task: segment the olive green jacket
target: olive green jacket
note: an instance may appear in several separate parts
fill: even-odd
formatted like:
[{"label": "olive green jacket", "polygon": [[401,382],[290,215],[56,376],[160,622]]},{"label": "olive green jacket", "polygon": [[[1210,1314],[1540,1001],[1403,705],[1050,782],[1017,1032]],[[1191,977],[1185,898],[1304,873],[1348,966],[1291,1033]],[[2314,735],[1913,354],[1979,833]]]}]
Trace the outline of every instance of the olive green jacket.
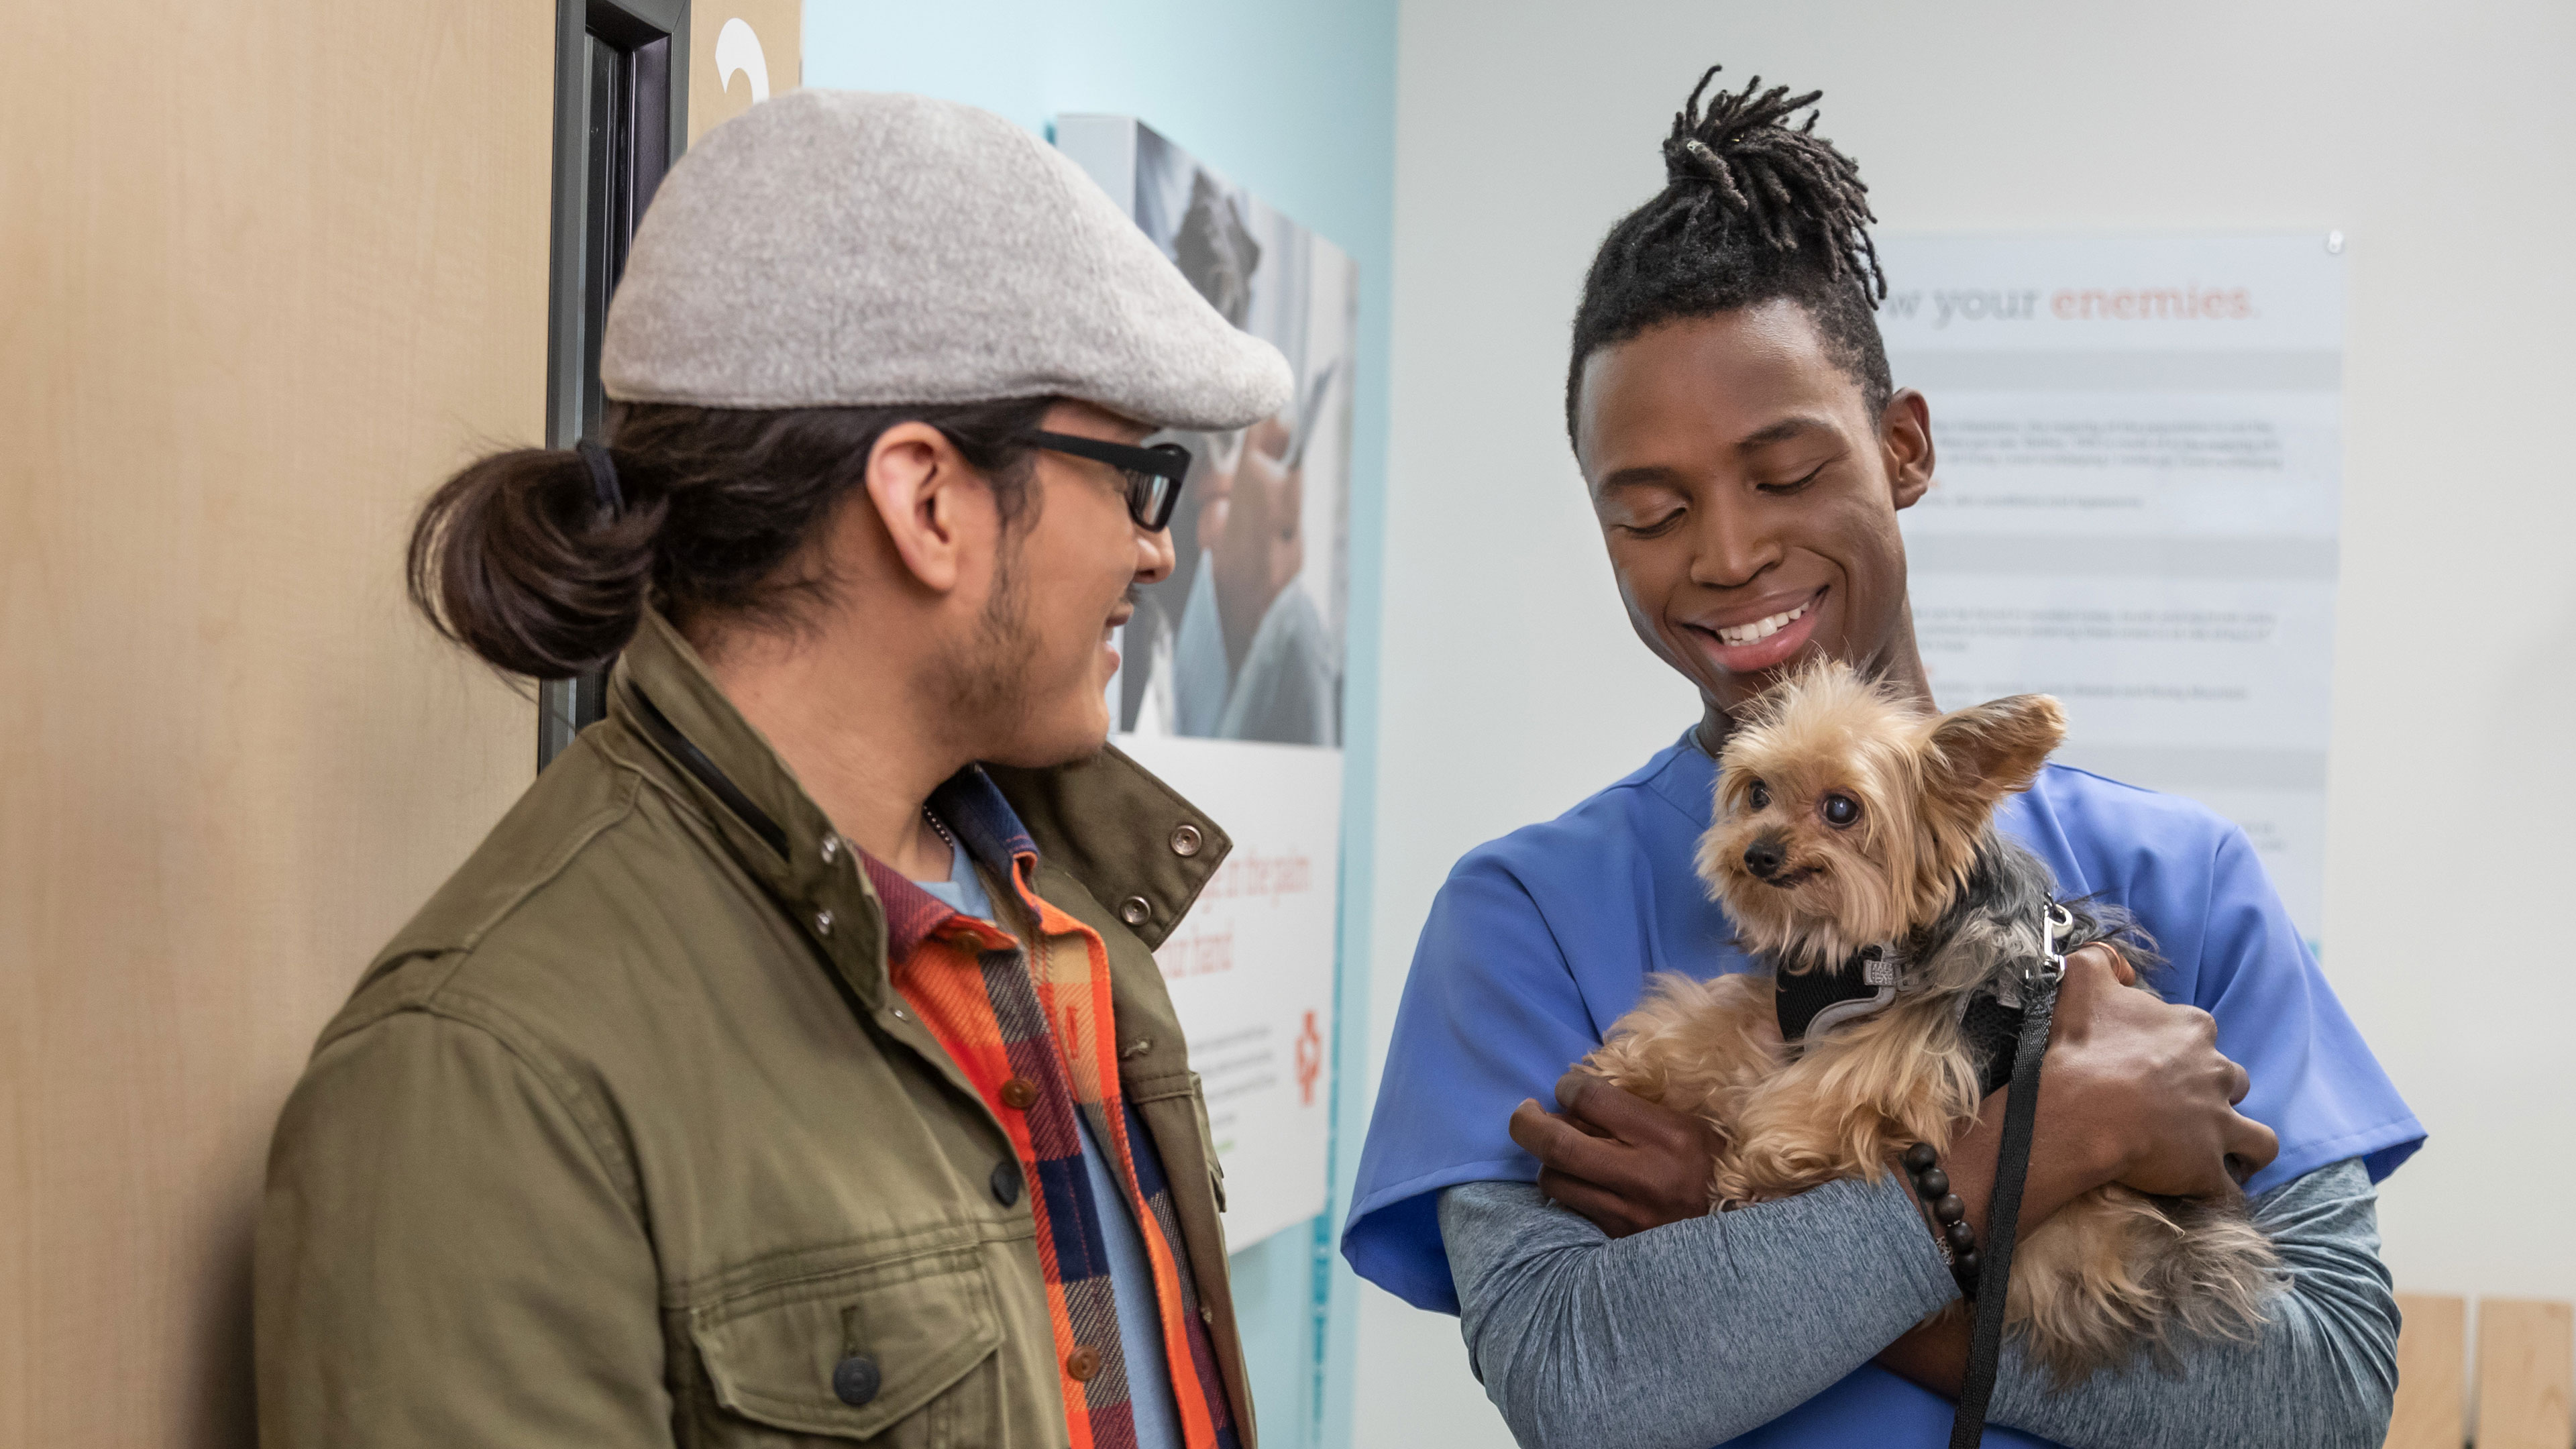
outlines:
[{"label": "olive green jacket", "polygon": [[[276,1129],[256,1250],[255,1349],[261,1440],[270,1449],[372,1446],[768,1445],[1063,1446],[1059,1367],[1027,1194],[995,1183],[1013,1150],[1000,1124],[889,983],[882,912],[850,850],[673,629],[653,616],[612,676],[609,715],[556,761],[372,966],[322,1038]],[[991,772],[1041,850],[1038,893],[1096,930],[1109,946],[1124,1091],[1159,1149],[1236,1420],[1250,1448],[1252,1422],[1219,1217],[1222,1187],[1197,1080],[1151,950],[1169,932],[1226,852],[1223,833],[1165,786],[1115,751],[1061,770]],[[877,1360],[882,1386],[857,1407],[835,1396],[833,1368],[859,1350]]]}]

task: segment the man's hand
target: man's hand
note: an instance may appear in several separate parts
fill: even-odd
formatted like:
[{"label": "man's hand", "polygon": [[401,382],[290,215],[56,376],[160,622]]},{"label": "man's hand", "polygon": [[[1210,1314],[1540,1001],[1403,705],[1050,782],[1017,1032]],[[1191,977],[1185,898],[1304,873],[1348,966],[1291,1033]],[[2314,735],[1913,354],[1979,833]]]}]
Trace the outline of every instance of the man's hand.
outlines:
[{"label": "man's hand", "polygon": [[2108,1179],[2152,1195],[2205,1198],[2225,1195],[2278,1156],[2278,1140],[2272,1130],[2234,1110],[2250,1087],[2245,1069],[2217,1052],[2217,1024],[2206,1011],[2162,1001],[2150,993],[2120,988],[2111,971],[2084,968],[2090,948],[2069,959],[2042,1079],[2042,1116],[2062,1100],[2071,1109],[2060,1129],[2116,1148]]},{"label": "man's hand", "polygon": [[1543,1194],[1582,1216],[1613,1238],[1708,1214],[1710,1181],[1717,1146],[1712,1129],[1699,1120],[1648,1102],[1578,1068],[1562,1076],[1555,1091],[1563,1113],[1548,1113],[1532,1098],[1514,1111],[1509,1128],[1513,1140],[1543,1164],[1538,1184]]},{"label": "man's hand", "polygon": [[[2098,943],[2070,954],[2052,1023],[2018,1228],[2026,1233],[2081,1194],[2114,1181],[2159,1196],[2217,1196],[2235,1190],[2234,1168],[2249,1175],[2277,1155],[2277,1141],[2268,1129],[2233,1110],[2248,1086],[2245,1071],[2215,1051],[2215,1022],[2205,1012],[2129,988],[2135,972],[2112,947]],[[1975,1118],[1956,1132],[1942,1165],[1981,1243],[1990,1237],[1987,1215],[2009,1096],[2009,1088],[1987,1096]]]},{"label": "man's hand", "polygon": [[[2208,1013],[2129,988],[2136,973],[2112,948],[2099,943],[2070,954],[2052,1025],[2019,1224],[2025,1234],[2083,1193],[2113,1181],[2159,1196],[2209,1196],[2235,1191],[2236,1181],[2269,1163],[2279,1150],[2273,1132],[2233,1110],[2248,1089],[2245,1071],[2216,1051],[2215,1023]],[[2009,1089],[1988,1096],[1976,1119],[1955,1136],[1943,1165],[1981,1243],[1990,1240],[1988,1213]],[[1944,1396],[1957,1397],[1967,1358],[1968,1320],[1956,1316],[1938,1326],[1913,1329],[1878,1356],[1880,1365]]]}]

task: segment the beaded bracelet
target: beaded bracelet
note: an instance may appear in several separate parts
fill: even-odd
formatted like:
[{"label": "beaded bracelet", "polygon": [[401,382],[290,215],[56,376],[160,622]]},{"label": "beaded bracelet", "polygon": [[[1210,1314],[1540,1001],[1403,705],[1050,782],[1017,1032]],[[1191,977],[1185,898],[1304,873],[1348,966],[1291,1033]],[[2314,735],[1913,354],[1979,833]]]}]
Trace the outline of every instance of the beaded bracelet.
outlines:
[{"label": "beaded bracelet", "polygon": [[1940,1226],[1937,1238],[1964,1295],[1973,1300],[1976,1296],[1979,1261],[1975,1231],[1965,1220],[1965,1202],[1950,1191],[1951,1185],[1945,1172],[1940,1169],[1937,1151],[1930,1144],[1917,1142],[1906,1150],[1900,1160],[1913,1179],[1913,1187]]}]

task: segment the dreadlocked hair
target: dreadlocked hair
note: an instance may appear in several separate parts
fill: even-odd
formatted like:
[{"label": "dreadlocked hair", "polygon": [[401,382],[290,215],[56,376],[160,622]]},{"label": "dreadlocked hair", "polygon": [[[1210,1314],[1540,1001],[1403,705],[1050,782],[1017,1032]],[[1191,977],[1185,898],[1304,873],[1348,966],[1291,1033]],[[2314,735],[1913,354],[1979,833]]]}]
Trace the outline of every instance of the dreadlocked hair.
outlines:
[{"label": "dreadlocked hair", "polygon": [[1855,162],[1815,133],[1816,112],[1794,127],[1792,114],[1819,101],[1821,90],[1793,96],[1786,85],[1763,91],[1758,75],[1740,91],[1703,97],[1722,67],[1713,66],[1701,77],[1662,145],[1668,182],[1659,194],[1621,219],[1603,241],[1586,278],[1575,319],[1566,397],[1568,436],[1575,435],[1583,367],[1592,354],[1667,322],[1733,311],[1778,299],[1793,300],[1810,313],[1830,359],[1858,385],[1873,417],[1884,408],[1894,389],[1874,313],[1887,288],[1866,228],[1875,221]]}]

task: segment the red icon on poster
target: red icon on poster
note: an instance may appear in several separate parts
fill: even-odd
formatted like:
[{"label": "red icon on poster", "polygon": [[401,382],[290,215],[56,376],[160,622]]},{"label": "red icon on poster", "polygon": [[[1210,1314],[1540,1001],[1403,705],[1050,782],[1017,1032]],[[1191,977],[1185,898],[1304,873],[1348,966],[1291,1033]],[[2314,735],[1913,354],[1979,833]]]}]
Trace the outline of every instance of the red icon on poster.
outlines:
[{"label": "red icon on poster", "polygon": [[1314,1103],[1314,1089],[1322,1068],[1322,1042],[1315,1011],[1309,1010],[1304,1013],[1303,1027],[1295,1042],[1295,1068],[1304,1106]]}]

